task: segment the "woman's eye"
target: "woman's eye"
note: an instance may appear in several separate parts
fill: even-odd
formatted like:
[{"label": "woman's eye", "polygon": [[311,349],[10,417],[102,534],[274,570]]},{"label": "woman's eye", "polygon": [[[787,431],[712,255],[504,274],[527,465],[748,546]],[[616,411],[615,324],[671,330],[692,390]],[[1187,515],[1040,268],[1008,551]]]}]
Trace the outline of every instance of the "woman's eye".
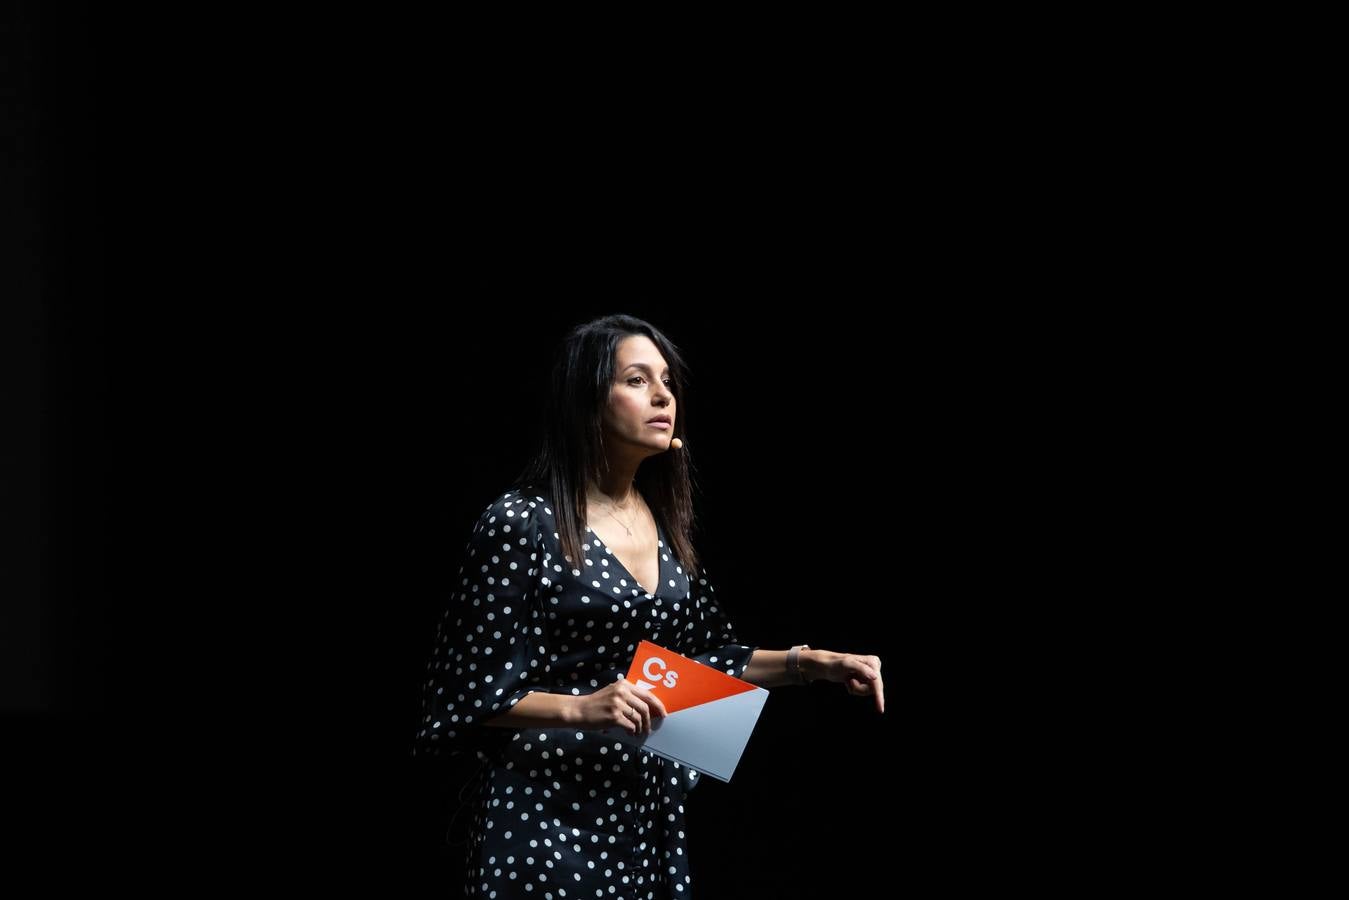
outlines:
[{"label": "woman's eye", "polygon": [[[641,376],[634,376],[627,381],[631,383],[644,380]],[[673,382],[668,380],[662,383],[669,389],[673,391]]]}]

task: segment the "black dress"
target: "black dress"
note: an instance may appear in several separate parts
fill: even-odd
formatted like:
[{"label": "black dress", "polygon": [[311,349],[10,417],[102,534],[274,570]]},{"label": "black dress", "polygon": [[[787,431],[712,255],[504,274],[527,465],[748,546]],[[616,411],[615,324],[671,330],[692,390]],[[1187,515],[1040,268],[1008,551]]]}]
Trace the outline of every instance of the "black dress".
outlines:
[{"label": "black dress", "polygon": [[740,643],[727,612],[718,601],[704,566],[694,579],[678,564],[657,522],[660,578],[650,593],[631,576],[594,531],[585,528],[582,565],[572,565],[563,557],[552,505],[533,490],[508,490],[485,508],[473,528],[459,582],[440,620],[422,688],[423,718],[414,742],[414,755],[447,756],[473,753],[483,762],[467,854],[466,895],[502,898],[687,898],[692,896],[684,800],[701,777],[698,771],[596,733],[569,728],[509,729],[481,724],[535,690],[585,695],[625,676],[638,642],[644,638],[740,678],[757,646]]}]

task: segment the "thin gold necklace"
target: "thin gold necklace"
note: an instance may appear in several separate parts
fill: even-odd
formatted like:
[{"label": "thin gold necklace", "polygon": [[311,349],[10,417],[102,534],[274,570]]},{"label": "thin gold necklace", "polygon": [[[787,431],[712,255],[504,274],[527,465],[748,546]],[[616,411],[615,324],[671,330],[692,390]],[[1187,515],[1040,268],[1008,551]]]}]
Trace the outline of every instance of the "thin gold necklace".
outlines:
[{"label": "thin gold necklace", "polygon": [[[624,527],[628,535],[632,536],[633,532],[630,526],[625,524],[614,515],[613,513],[606,510],[610,516],[616,519]],[[633,521],[635,524],[636,517],[635,515]]]},{"label": "thin gold necklace", "polygon": [[[632,529],[629,525],[624,524],[611,510],[607,509],[604,511],[617,521],[624,527],[629,537],[633,534]],[[637,509],[633,518],[633,523],[635,523],[636,519],[640,513],[640,509]]]}]

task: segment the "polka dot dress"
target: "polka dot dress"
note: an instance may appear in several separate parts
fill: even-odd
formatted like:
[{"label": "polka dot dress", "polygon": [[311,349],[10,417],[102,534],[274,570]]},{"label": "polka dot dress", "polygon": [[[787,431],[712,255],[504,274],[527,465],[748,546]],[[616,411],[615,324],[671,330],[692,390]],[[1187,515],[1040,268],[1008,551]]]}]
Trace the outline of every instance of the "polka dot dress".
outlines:
[{"label": "polka dot dress", "polygon": [[644,638],[741,678],[756,647],[739,643],[728,615],[715,596],[705,568],[691,579],[671,552],[658,522],[659,584],[648,594],[589,527],[583,532],[582,561],[564,559],[552,505],[532,490],[509,490],[491,503],[474,524],[459,582],[440,621],[422,689],[423,718],[415,737],[414,756],[453,756],[472,753],[484,762],[468,845],[466,895],[493,898],[618,898],[649,900],[692,897],[685,817],[685,798],[702,777],[696,770],[593,732],[567,728],[503,728],[481,724],[536,690],[583,696],[625,676],[638,642]]}]

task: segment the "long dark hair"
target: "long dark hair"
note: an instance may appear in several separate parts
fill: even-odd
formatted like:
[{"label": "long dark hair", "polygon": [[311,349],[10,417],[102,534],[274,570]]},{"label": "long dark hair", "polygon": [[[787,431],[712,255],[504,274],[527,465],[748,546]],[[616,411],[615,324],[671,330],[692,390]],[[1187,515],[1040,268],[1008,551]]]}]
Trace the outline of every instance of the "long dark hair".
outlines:
[{"label": "long dark hair", "polygon": [[647,321],[628,315],[613,313],[573,327],[557,347],[545,389],[544,429],[538,449],[511,486],[526,492],[535,490],[552,500],[562,551],[574,565],[583,558],[581,549],[587,484],[592,480],[599,482],[609,463],[604,451],[603,416],[615,376],[617,345],[628,336],[645,335],[658,347],[668,365],[677,407],[674,437],[681,437],[686,446],[647,458],[639,467],[634,484],[663,527],[670,545],[669,549],[693,578],[700,561],[692,537],[695,523],[693,465],[684,436],[689,409],[686,398],[689,375],[680,351],[661,331]]}]

